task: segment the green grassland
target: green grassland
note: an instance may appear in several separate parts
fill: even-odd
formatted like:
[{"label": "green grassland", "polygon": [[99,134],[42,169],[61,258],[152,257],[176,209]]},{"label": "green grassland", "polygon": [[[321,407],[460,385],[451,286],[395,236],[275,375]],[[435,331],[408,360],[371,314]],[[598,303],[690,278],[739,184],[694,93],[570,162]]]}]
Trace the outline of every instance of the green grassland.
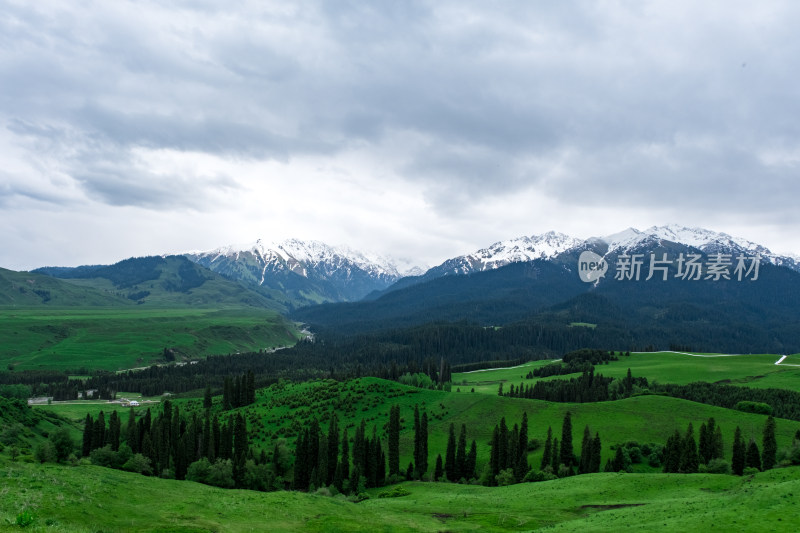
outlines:
[{"label": "green grassland", "polygon": [[53,308],[47,307],[25,308],[0,308],[0,365],[17,369],[76,369],[81,368],[115,370],[143,366],[164,361],[162,356],[164,348],[174,348],[178,359],[261,349],[294,344],[299,335],[295,326],[274,311],[256,308],[234,308],[222,310],[203,308],[155,308],[137,306],[101,308]]},{"label": "green grassland", "polygon": [[[778,388],[800,391],[800,367],[788,366],[792,364],[800,364],[800,355],[789,355],[780,366],[774,364],[782,356],[771,354],[755,354],[751,355],[698,357],[675,352],[634,352],[629,356],[619,355],[619,360],[596,366],[595,372],[608,377],[624,377],[629,367],[633,375],[662,383],[686,384],[699,381],[729,383],[735,385],[745,385],[749,387]],[[511,368],[453,374],[453,385],[468,390],[474,387],[476,392],[496,394],[501,381],[506,388],[510,385],[529,384],[535,381],[525,379],[525,375],[535,368],[548,364],[553,361],[536,361],[515,368]],[[568,379],[580,374],[569,375],[535,379]]]},{"label": "green grassland", "polygon": [[0,459],[0,530],[20,530],[13,524],[21,512],[29,511],[34,519],[29,531],[160,531],[183,532],[218,531],[387,531],[695,531],[699,529],[737,531],[796,531],[800,524],[797,495],[800,491],[800,469],[781,469],[744,477],[702,474],[594,474],[539,483],[492,488],[476,486],[413,482],[400,485],[411,494],[397,498],[377,498],[382,489],[370,490],[371,499],[355,504],[340,498],[294,492],[264,493],[219,489],[190,482],[158,479],[92,466],[34,465]]}]

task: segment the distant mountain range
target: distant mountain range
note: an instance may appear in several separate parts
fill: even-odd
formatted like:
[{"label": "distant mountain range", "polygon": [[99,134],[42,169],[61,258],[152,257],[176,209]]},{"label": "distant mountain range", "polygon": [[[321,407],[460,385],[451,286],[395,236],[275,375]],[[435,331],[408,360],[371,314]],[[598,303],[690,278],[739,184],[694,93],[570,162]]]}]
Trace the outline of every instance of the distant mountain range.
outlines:
[{"label": "distant mountain range", "polygon": [[[44,267],[29,275],[0,270],[0,301],[8,305],[46,304],[51,305],[243,305],[276,309],[310,324],[354,330],[418,324],[434,320],[473,320],[488,324],[509,323],[561,305],[568,309],[573,298],[602,296],[606,315],[573,318],[594,323],[609,316],[648,316],[691,305],[699,314],[711,313],[714,302],[727,302],[727,307],[757,309],[756,323],[780,310],[792,321],[797,304],[789,296],[800,292],[800,261],[795,257],[775,254],[762,245],[704,229],[670,225],[640,230],[631,228],[605,237],[580,239],[553,232],[502,241],[423,270],[388,258],[313,241],[289,240],[268,245],[264,241],[172,256],[127,259],[111,266]],[[761,280],[751,286],[697,281],[675,280],[677,264],[670,264],[670,281],[659,284],[643,281],[638,284],[619,282],[611,272],[595,283],[581,283],[578,273],[578,257],[589,250],[613,267],[624,254],[668,254],[673,259],[682,254],[696,254],[706,262],[717,254],[728,254],[732,264],[737,256],[761,257]],[[69,284],[59,284],[52,278],[59,278]],[[764,305],[770,297],[774,305]]]},{"label": "distant mountain range", "polygon": [[[633,342],[648,338],[655,347],[691,346],[696,349],[789,352],[800,351],[800,272],[796,258],[774,254],[763,246],[720,233],[668,225],[642,231],[631,229],[606,237],[579,240],[555,233],[501,242],[474,253],[448,260],[419,276],[405,278],[359,302],[304,307],[291,316],[325,331],[340,333],[359,333],[413,326],[440,321],[468,321],[488,326],[499,326],[529,319],[543,325],[596,328],[587,334],[587,343],[605,332],[603,346],[610,345],[608,334]],[[583,252],[591,252],[608,264],[610,271],[596,282],[584,283],[579,277],[579,259]],[[613,270],[633,258],[642,261],[638,280],[619,276]],[[696,259],[701,266],[700,276],[687,276],[679,257]],[[714,277],[712,264],[728,261],[724,276]],[[669,260],[654,271],[654,279],[649,280],[651,259],[661,260],[665,257]],[[738,282],[736,270],[739,255],[748,269]],[[566,328],[561,335],[575,335]],[[754,267],[758,263],[758,280]]]}]

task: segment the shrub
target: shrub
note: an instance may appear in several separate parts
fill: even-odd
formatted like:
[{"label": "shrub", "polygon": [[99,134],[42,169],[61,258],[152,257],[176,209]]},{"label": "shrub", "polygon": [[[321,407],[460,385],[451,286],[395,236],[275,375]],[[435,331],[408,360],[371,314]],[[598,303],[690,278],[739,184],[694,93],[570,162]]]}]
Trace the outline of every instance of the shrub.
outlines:
[{"label": "shrub", "polygon": [[716,458],[709,461],[707,465],[701,465],[701,472],[705,471],[706,473],[717,474],[731,474],[731,467],[730,463],[721,458]]},{"label": "shrub", "polygon": [[496,481],[498,486],[505,486],[510,485],[514,483],[514,474],[513,469],[509,468],[501,471],[494,477]]},{"label": "shrub", "polygon": [[90,459],[94,465],[106,467],[112,467],[117,458],[117,453],[112,450],[110,445],[103,446],[105,447],[94,449],[90,454]]},{"label": "shrub", "polygon": [[49,439],[53,446],[57,462],[63,462],[74,452],[74,443],[71,438],[69,432],[65,427],[61,427],[55,432],[50,435]]},{"label": "shrub", "polygon": [[754,413],[759,414],[772,415],[773,411],[772,407],[768,404],[759,402],[747,401],[740,401],[735,405],[735,409],[740,411]]},{"label": "shrub", "polygon": [[411,492],[401,486],[397,486],[392,489],[379,493],[378,498],[394,498],[399,497],[406,496],[411,494]]},{"label": "shrub", "polygon": [[146,475],[151,475],[152,473],[151,463],[150,459],[141,454],[138,453],[133,455],[122,465],[122,469],[128,471]]},{"label": "shrub", "polygon": [[36,460],[41,463],[50,462],[56,462],[56,452],[50,440],[39,443],[36,448],[34,455]]},{"label": "shrub", "polygon": [[30,525],[34,522],[34,516],[27,510],[22,511],[24,512],[19,513],[16,517],[16,525],[22,528],[26,527]]},{"label": "shrub", "polygon": [[[530,470],[524,477],[523,482],[537,482],[548,481],[558,479],[552,472],[547,470],[539,471]],[[547,468],[550,469],[549,465]]]}]

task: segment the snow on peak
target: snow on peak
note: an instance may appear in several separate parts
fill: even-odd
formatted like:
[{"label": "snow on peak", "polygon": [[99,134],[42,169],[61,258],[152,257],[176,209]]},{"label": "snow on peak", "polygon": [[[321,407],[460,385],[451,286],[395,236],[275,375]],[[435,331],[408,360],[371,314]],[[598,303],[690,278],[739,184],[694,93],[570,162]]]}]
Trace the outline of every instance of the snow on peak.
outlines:
[{"label": "snow on peak", "polygon": [[583,241],[558,232],[550,231],[540,235],[524,236],[495,243],[488,247],[455,259],[458,271],[462,272],[480,270],[489,270],[498,268],[511,263],[530,261],[538,259],[550,259],[568,250],[582,245]]},{"label": "snow on peak", "polygon": [[747,252],[753,254],[759,254],[765,257],[775,256],[768,249],[758,244],[742,238],[733,237],[725,233],[712,231],[704,228],[688,227],[677,224],[669,224],[661,226],[654,226],[642,231],[635,228],[629,228],[621,232],[597,239],[608,244],[608,253],[618,250],[629,250],[649,240],[662,241],[668,241],[700,249],[705,252],[714,252],[720,249]]},{"label": "snow on peak", "polygon": [[265,263],[280,262],[288,264],[300,274],[306,271],[299,265],[329,265],[334,268],[353,265],[375,276],[385,276],[391,278],[399,278],[408,271],[415,271],[419,268],[407,261],[399,261],[374,253],[357,251],[345,246],[332,246],[320,241],[291,238],[278,242],[268,242],[261,239],[247,244],[224,246],[208,252],[195,252],[190,255],[221,256],[237,259],[243,254],[252,254]]}]

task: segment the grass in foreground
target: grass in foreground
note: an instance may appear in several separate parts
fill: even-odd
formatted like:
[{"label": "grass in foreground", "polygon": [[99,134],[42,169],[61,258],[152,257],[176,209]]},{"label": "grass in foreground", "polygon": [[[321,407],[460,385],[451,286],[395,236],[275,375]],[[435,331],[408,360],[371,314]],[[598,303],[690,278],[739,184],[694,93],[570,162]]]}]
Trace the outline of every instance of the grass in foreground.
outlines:
[{"label": "grass in foreground", "polygon": [[13,524],[18,514],[29,511],[35,520],[28,531],[168,531],[177,532],[220,531],[492,531],[695,531],[699,530],[742,531],[796,531],[800,525],[800,505],[794,495],[800,493],[800,468],[781,469],[742,478],[722,475],[600,474],[498,488],[417,482],[401,484],[411,494],[398,498],[377,498],[384,489],[371,489],[369,500],[356,504],[332,497],[292,492],[263,493],[218,489],[194,483],[156,479],[92,466],[71,467],[0,462],[0,530],[18,530]]}]

